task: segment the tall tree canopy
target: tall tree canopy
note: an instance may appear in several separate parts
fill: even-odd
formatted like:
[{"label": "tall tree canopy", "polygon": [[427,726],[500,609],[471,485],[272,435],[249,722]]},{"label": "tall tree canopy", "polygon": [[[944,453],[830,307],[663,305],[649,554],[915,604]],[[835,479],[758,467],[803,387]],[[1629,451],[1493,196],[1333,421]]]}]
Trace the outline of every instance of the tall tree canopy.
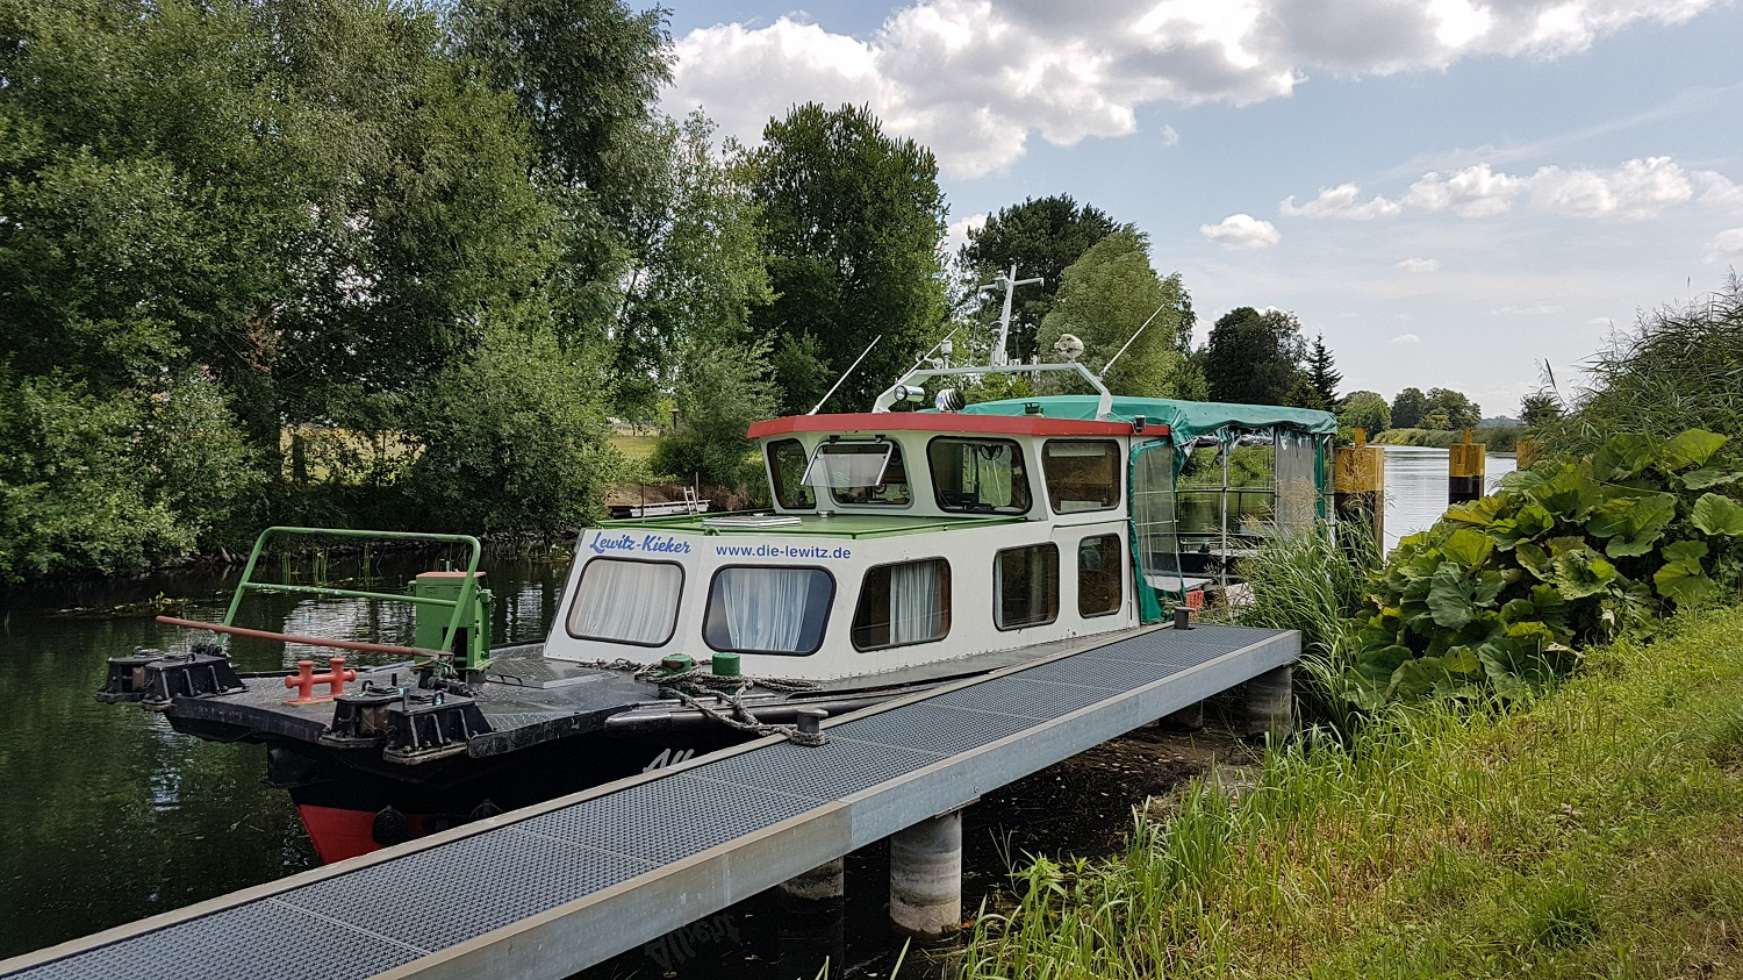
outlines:
[{"label": "tall tree canopy", "polygon": [[1276,310],[1261,312],[1250,307],[1239,307],[1223,315],[1213,326],[1203,357],[1205,374],[1211,398],[1217,401],[1260,404],[1292,404],[1303,376],[1301,364],[1306,352],[1298,320],[1291,314]]},{"label": "tall tree canopy", "polygon": [[1312,407],[1327,411],[1336,410],[1339,401],[1337,390],[1342,380],[1342,374],[1336,370],[1334,356],[1324,342],[1323,334],[1316,334],[1307,356],[1307,377],[1312,389],[1316,403]]},{"label": "tall tree canopy", "polygon": [[1444,388],[1431,388],[1425,395],[1425,414],[1419,423],[1420,427],[1444,430],[1457,430],[1476,427],[1482,418],[1480,406],[1472,401],[1464,393]]},{"label": "tall tree canopy", "polygon": [[1429,409],[1427,397],[1418,387],[1406,387],[1395,396],[1391,405],[1392,425],[1401,428],[1418,428]]},{"label": "tall tree canopy", "polygon": [[1178,277],[1159,278],[1151,264],[1147,241],[1142,234],[1126,228],[1106,236],[1063,272],[1055,303],[1039,329],[1039,346],[1047,360],[1062,333],[1078,336],[1086,346],[1081,361],[1098,374],[1148,319],[1150,324],[1115,363],[1104,381],[1112,391],[1133,396],[1203,398],[1203,384],[1176,346],[1176,327],[1180,319],[1183,295]]},{"label": "tall tree canopy", "polygon": [[[990,282],[1016,265],[1018,278],[1040,277],[1043,282],[1019,288],[1014,295],[1010,335],[1010,354],[1014,360],[1026,360],[1037,352],[1037,330],[1054,304],[1065,270],[1097,243],[1120,227],[1108,214],[1091,205],[1077,203],[1070,195],[1061,194],[1026,200],[993,213],[980,228],[968,231],[968,241],[959,250],[957,261],[966,289]],[[1003,301],[1002,289],[981,294],[974,316],[979,324],[997,318]]]},{"label": "tall tree canopy", "polygon": [[767,124],[763,145],[748,158],[755,198],[763,209],[770,284],[778,298],[751,314],[753,327],[776,344],[774,359],[786,411],[806,412],[877,335],[882,340],[832,398],[830,409],[861,410],[931,344],[945,315],[945,295],[938,255],[946,211],[932,152],[911,140],[888,137],[868,107],[844,106],[832,110],[810,102]]},{"label": "tall tree canopy", "polygon": [[1371,436],[1392,427],[1391,411],[1384,397],[1373,391],[1360,390],[1351,393],[1343,399],[1338,408],[1339,427],[1352,428],[1364,428]]}]

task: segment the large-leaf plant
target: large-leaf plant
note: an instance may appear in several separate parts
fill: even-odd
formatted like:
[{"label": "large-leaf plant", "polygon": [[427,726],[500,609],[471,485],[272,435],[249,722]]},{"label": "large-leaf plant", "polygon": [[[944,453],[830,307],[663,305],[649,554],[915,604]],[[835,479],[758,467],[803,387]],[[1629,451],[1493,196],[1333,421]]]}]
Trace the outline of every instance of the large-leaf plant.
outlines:
[{"label": "large-leaf plant", "polygon": [[1727,437],[1691,429],[1667,441],[1631,434],[1614,435],[1598,451],[1575,462],[1549,462],[1508,476],[1494,495],[1451,508],[1432,529],[1404,538],[1371,580],[1365,609],[1357,621],[1354,698],[1365,708],[1391,700],[1439,697],[1511,696],[1574,665],[1578,646],[1675,607],[1707,601],[1721,590],[1710,571],[1743,540],[1743,506],[1719,491],[1743,481],[1743,473],[1714,462]]}]

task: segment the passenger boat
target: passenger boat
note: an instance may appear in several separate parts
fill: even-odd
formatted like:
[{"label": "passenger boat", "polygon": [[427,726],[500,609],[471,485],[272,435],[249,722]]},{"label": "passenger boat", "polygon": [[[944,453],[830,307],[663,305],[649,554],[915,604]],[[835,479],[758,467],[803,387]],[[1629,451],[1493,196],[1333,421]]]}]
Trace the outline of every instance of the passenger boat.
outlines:
[{"label": "passenger boat", "polygon": [[[240,676],[215,642],[174,654],[148,650],[112,659],[102,700],[137,701],[164,713],[175,730],[209,739],[266,743],[271,782],[290,790],[322,860],[337,860],[464,820],[666,764],[786,726],[1161,624],[1168,610],[1212,582],[1182,573],[1180,508],[1218,515],[1222,548],[1252,527],[1230,527],[1230,495],[1262,495],[1267,526],[1309,526],[1326,513],[1332,416],[1319,411],[1114,396],[1081,363],[917,369],[886,390],[870,412],[775,417],[748,430],[764,461],[773,506],[757,513],[691,513],[607,521],[579,533],[557,616],[544,643],[491,648],[489,596],[473,539],[438,535],[378,535],[468,542],[469,568],[421,574],[405,596],[257,581],[257,558],[276,536],[331,532],[277,527],[263,534],[223,623],[165,621],[221,635],[244,633],[335,648],[329,664],[301,662],[297,673]],[[419,640],[411,647],[286,636],[235,624],[242,596],[263,589],[413,602]],[[1075,372],[1096,392],[962,404],[953,391],[927,391],[952,375]],[[1237,445],[1269,445],[1274,477],[1267,486],[1230,487],[1225,460]],[[1206,441],[1224,477],[1188,480]],[[346,666],[347,650],[396,656],[392,663]]]}]

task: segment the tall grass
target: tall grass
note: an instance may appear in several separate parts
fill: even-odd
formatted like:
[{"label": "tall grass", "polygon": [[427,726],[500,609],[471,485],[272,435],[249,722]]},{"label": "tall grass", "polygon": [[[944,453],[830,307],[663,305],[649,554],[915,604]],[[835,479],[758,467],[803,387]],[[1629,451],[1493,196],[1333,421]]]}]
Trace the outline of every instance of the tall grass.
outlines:
[{"label": "tall grass", "polygon": [[1269,748],[1257,786],[1235,800],[1208,783],[1193,788],[1176,816],[1163,825],[1137,820],[1128,850],[1100,863],[1035,861],[1013,875],[1013,903],[979,919],[956,971],[963,980],[1002,978],[1594,976],[1740,975],[1743,962],[1736,926],[1743,909],[1743,783],[1735,764],[1743,726],[1743,609],[1731,609],[1646,649],[1627,642],[1591,652],[1592,670],[1532,703],[1473,714],[1436,706],[1392,709],[1347,741],[1312,736]]},{"label": "tall grass", "polygon": [[1346,731],[1351,720],[1345,713],[1351,701],[1342,695],[1355,647],[1351,617],[1361,606],[1364,586],[1375,554],[1371,531],[1355,521],[1337,524],[1335,536],[1326,525],[1268,537],[1256,556],[1243,561],[1237,570],[1252,592],[1250,602],[1236,610],[1235,616],[1242,625],[1302,631],[1302,682],[1298,687],[1309,716],[1325,720]]},{"label": "tall grass", "polygon": [[1647,434],[1665,438],[1695,427],[1728,434],[1743,432],[1743,281],[1733,274],[1722,288],[1704,300],[1643,314],[1633,329],[1618,333],[1585,363],[1587,383],[1566,394],[1572,411],[1536,432],[1554,451],[1574,457],[1597,449],[1609,436],[1622,432]]}]

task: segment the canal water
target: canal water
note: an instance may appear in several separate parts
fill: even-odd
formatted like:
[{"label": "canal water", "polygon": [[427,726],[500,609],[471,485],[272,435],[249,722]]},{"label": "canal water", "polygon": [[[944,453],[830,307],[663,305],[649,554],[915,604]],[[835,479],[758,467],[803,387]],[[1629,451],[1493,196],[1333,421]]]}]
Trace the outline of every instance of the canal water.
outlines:
[{"label": "canal water", "polygon": [[[7,806],[0,860],[0,958],[35,949],[314,867],[314,854],[286,794],[264,786],[265,752],[257,745],[211,743],[175,734],[162,718],[130,705],[99,705],[92,696],[103,680],[105,658],[144,647],[184,651],[192,636],[152,621],[162,611],[201,621],[222,618],[236,571],[171,573],[55,590],[0,595],[0,782]],[[765,896],[589,974],[694,977],[779,975],[781,911]],[[1127,772],[1103,783],[1075,771],[1042,773],[999,803],[1008,813],[1031,809],[1018,824],[1038,833],[1012,842],[1010,827],[983,826],[977,839],[1003,833],[1002,843],[967,857],[987,889],[996,885],[999,856],[1054,844],[1074,845],[1071,826],[1045,824],[1047,813],[1074,812],[1087,793],[1106,803],[1109,827],[1125,827],[1127,806],[1158,786]],[[237,622],[287,632],[405,644],[412,638],[409,606],[262,594],[246,602]],[[568,557],[486,557],[485,582],[495,595],[494,637],[498,643],[542,639],[558,604]],[[1387,542],[1430,525],[1446,504],[1446,451],[1387,447]],[[265,578],[397,591],[418,571],[441,566],[444,557],[396,554],[274,567]],[[883,858],[875,849],[856,857],[849,870],[852,975],[875,976],[886,966],[878,886]],[[241,671],[289,669],[298,658],[319,652],[240,638],[229,645]],[[1087,765],[1120,772],[1137,745],[1095,756]],[[1490,483],[1513,468],[1509,457],[1490,457]],[[1154,747],[1165,768],[1184,748]],[[1153,759],[1132,772],[1155,772]]]}]

